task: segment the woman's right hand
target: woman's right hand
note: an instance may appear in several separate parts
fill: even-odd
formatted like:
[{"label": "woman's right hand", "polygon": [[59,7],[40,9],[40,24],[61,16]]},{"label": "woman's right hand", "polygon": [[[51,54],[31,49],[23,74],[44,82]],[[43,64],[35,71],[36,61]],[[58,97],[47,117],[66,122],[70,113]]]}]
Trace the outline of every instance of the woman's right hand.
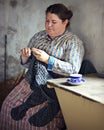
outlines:
[{"label": "woman's right hand", "polygon": [[22,62],[25,63],[31,54],[31,49],[29,48],[24,48],[20,50],[20,54],[22,58]]}]

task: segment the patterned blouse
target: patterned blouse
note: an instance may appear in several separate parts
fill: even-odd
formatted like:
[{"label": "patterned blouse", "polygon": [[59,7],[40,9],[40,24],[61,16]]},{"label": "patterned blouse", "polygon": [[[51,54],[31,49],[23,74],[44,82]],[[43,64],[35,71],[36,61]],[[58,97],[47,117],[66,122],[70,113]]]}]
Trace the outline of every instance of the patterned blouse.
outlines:
[{"label": "patterned blouse", "polygon": [[[64,76],[68,76],[72,73],[78,73],[80,69],[84,54],[84,48],[83,43],[77,36],[72,34],[72,33],[67,30],[66,30],[64,34],[56,37],[53,39],[52,40],[44,29],[43,31],[36,33],[31,39],[28,45],[29,49],[30,48],[34,47],[40,49],[44,51],[48,54],[50,55],[49,61],[48,64],[47,70]],[[31,63],[33,61],[29,60],[27,60]]]}]

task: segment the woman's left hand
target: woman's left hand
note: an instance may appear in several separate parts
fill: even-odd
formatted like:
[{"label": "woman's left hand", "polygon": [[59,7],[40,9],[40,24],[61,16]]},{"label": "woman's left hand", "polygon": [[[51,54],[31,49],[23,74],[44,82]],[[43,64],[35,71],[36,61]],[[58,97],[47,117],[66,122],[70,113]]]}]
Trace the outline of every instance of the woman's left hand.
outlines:
[{"label": "woman's left hand", "polygon": [[32,48],[31,50],[33,54],[36,58],[36,59],[45,63],[48,64],[49,56],[45,51],[35,48]]}]

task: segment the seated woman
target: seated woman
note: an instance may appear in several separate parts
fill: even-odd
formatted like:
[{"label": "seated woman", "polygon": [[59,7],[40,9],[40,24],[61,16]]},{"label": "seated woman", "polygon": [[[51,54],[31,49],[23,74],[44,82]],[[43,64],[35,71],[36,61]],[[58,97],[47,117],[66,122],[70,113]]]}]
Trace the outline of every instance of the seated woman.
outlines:
[{"label": "seated woman", "polygon": [[70,20],[73,15],[72,11],[67,9],[63,4],[54,4],[49,6],[46,10],[46,15],[45,30],[39,32],[34,35],[30,41],[28,47],[21,49],[20,53],[21,57],[21,64],[29,68],[26,74],[24,79],[17,85],[7,97],[4,102],[2,106],[1,113],[1,130],[36,130],[36,129],[41,130],[60,130],[65,126],[64,121],[60,108],[56,94],[54,88],[48,88],[47,85],[47,80],[50,79],[54,78],[67,77],[72,73],[79,73],[79,72],[82,62],[84,54],[84,49],[82,41],[75,35],[73,35],[68,29],[68,25],[69,27]]}]

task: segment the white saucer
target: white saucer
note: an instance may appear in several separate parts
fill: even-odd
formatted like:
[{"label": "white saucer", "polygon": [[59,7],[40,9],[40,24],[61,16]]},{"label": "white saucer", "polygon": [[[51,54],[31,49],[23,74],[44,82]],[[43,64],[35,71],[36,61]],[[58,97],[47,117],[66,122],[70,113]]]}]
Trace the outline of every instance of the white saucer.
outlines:
[{"label": "white saucer", "polygon": [[84,78],[83,80],[82,78],[81,82],[74,83],[69,80],[67,80],[67,83],[71,85],[76,86],[81,84],[85,82]]}]

